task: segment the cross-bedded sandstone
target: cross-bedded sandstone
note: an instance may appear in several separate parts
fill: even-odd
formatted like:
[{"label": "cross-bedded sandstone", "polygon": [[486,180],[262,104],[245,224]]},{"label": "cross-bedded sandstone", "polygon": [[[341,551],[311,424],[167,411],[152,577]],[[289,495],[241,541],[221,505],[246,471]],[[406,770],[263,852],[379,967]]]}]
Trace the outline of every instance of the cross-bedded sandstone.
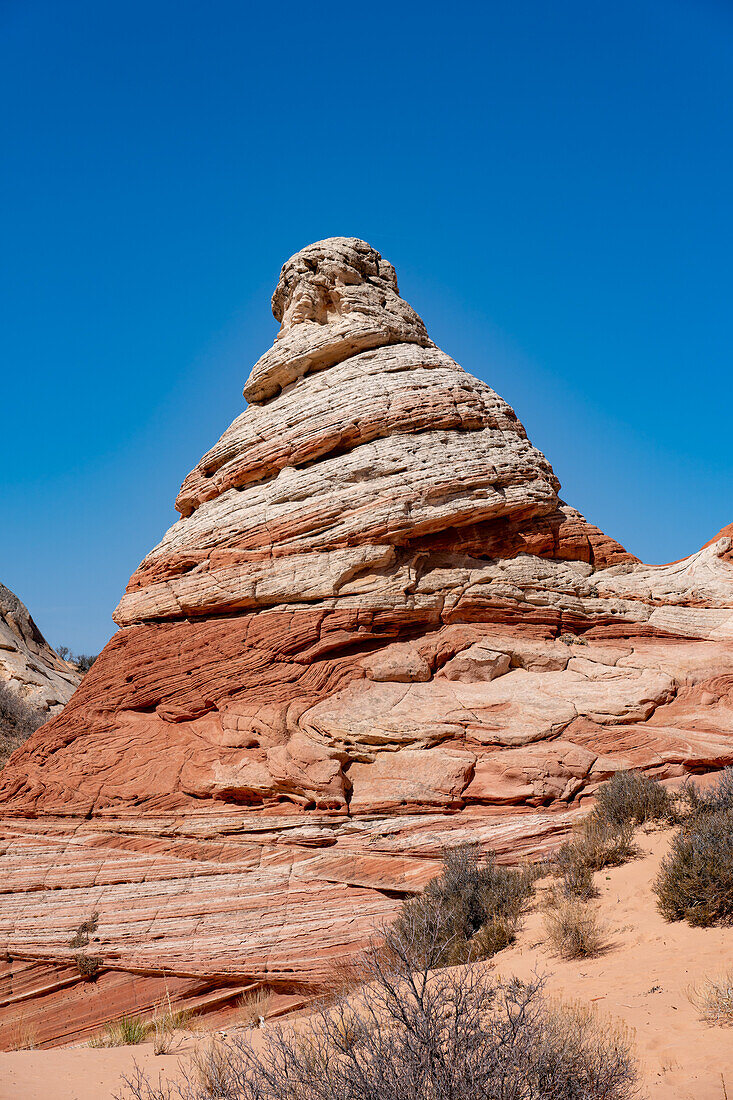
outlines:
[{"label": "cross-bedded sandstone", "polygon": [[627,767],[668,779],[733,763],[733,540],[730,529],[682,563],[646,567],[559,498],[559,481],[506,402],[434,346],[416,312],[399,296],[394,268],[364,241],[336,237],[305,248],[284,265],[272,302],[281,331],[246,383],[247,407],[185,479],[176,503],[181,516],[136,570],[114,616],[121,626],[64,712],[17,752],[0,779],[8,859],[2,943],[49,968],[69,963],[68,931],[88,907],[100,911],[99,953],[108,967],[196,980],[196,997],[223,984],[264,983],[290,994],[314,988],[334,959],[350,952],[397,901],[429,878],[443,847],[471,838],[511,859],[551,848],[600,781]]}]

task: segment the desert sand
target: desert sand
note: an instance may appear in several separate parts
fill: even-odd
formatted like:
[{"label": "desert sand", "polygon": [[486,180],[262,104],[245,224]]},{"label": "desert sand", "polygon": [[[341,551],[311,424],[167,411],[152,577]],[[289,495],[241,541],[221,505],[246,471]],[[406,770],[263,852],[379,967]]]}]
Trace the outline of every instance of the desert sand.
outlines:
[{"label": "desert sand", "polygon": [[[593,1006],[601,1015],[623,1023],[634,1033],[641,1074],[641,1095],[651,1100],[723,1100],[733,1093],[733,1029],[704,1024],[686,994],[690,986],[733,965],[733,928],[694,929],[683,923],[666,923],[656,909],[651,883],[672,836],[669,830],[642,832],[637,837],[644,856],[628,865],[596,874],[600,897],[595,904],[608,929],[608,948],[599,958],[566,962],[553,955],[544,943],[542,896],[551,880],[540,882],[535,906],[528,914],[516,944],[488,964],[501,976],[527,977],[535,971],[545,975],[549,994]],[[155,1057],[151,1044],[113,1049],[74,1048],[0,1052],[0,1100],[110,1100],[121,1091],[120,1078],[137,1062],[156,1078],[175,1079],[194,1044],[208,1041],[207,1034],[181,1034],[177,1053]],[[217,1034],[231,1034],[236,1022],[233,1018]]]},{"label": "desert sand", "polygon": [[596,905],[608,927],[608,950],[601,957],[589,960],[564,961],[552,955],[544,944],[543,915],[538,907],[528,915],[516,945],[495,958],[498,973],[526,977],[535,970],[547,975],[549,993],[584,1003],[592,1002],[600,1013],[625,1023],[635,1034],[637,1052],[640,1063],[642,1094],[652,1100],[725,1100],[724,1082],[729,1096],[733,1096],[733,1030],[704,1024],[686,994],[690,986],[733,966],[733,928],[693,928],[683,922],[667,923],[657,910],[651,885],[672,834],[669,830],[646,833],[640,830],[637,840],[645,856],[624,866],[596,873],[595,880],[601,894]]}]

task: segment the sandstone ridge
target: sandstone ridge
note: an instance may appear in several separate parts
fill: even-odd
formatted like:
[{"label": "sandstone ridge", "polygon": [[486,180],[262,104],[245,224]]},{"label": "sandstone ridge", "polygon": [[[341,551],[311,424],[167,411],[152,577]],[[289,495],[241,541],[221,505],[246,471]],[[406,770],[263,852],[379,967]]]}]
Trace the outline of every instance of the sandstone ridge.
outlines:
[{"label": "sandstone ridge", "polygon": [[[126,972],[178,974],[182,982],[262,982],[283,989],[312,987],[334,956],[346,954],[399,897],[427,880],[443,846],[471,837],[508,859],[549,849],[566,830],[583,799],[616,769],[633,767],[667,779],[733,763],[733,538],[728,530],[683,562],[646,567],[560,499],[558,479],[507,403],[433,344],[419,316],[399,295],[394,268],[363,240],[334,237],[303,249],[285,264],[272,300],[279,335],[251,371],[244,392],[249,404],[185,479],[176,502],[181,517],[138,567],[114,615],[120,627],[64,712],[17,752],[0,778],[11,884],[0,933],[34,965],[63,966],[69,955],[64,939],[91,907],[100,912],[99,950],[106,962]],[[53,885],[56,923],[51,931],[34,914]]]},{"label": "sandstone ridge", "polygon": [[[13,699],[36,725],[60,713],[79,683],[80,677],[48,644],[24,605],[13,592],[0,583],[0,684],[12,709]],[[4,732],[2,716],[0,712],[0,732],[14,733],[10,726],[14,716],[21,722],[21,715],[8,715],[5,720],[9,728]]]}]

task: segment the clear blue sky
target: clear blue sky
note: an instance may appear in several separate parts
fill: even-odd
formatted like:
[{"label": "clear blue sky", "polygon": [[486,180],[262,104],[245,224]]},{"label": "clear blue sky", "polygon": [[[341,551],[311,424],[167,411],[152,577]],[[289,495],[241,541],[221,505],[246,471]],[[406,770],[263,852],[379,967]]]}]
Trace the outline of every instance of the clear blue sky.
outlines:
[{"label": "clear blue sky", "polygon": [[647,561],[686,556],[732,519],[731,436],[733,314],[731,308],[733,121],[733,5],[727,0],[519,0],[462,4],[237,2],[0,0],[2,287],[2,530],[0,578],[24,600],[51,642],[96,652],[114,630],[110,615],[133,569],[174,519],[173,496],[186,473],[244,405],[241,390],[251,365],[275,337],[268,301],[282,261],[307,242],[333,235],[363,236],[395,263],[402,289],[440,345],[509,400],[562,479],[564,498]]}]

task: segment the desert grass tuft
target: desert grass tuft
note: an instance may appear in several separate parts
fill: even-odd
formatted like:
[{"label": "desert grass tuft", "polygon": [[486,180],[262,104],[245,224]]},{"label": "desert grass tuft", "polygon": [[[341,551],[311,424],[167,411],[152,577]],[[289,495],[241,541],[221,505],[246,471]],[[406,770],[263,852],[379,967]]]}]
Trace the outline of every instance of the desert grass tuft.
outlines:
[{"label": "desert grass tuft", "polygon": [[105,1047],[116,1047],[136,1045],[146,1041],[153,1029],[153,1024],[145,1021],[140,1016],[122,1016],[120,1019],[107,1024],[102,1033],[91,1040],[89,1046],[98,1048]]},{"label": "desert grass tuft", "polygon": [[35,1050],[37,1045],[37,1036],[36,1029],[34,1025],[21,1019],[12,1033],[9,1045],[9,1049],[13,1051]]},{"label": "desert grass tuft", "polygon": [[238,999],[237,1004],[238,1020],[243,1027],[254,1027],[258,1025],[261,1017],[266,1018],[271,1002],[271,996],[265,989],[257,989],[244,994]]},{"label": "desert grass tuft", "polygon": [[154,1054],[159,1055],[170,1053],[174,1046],[175,1032],[188,1028],[193,1016],[193,1011],[189,1009],[181,1009],[173,1010],[169,996],[163,1005],[157,1006],[150,1025],[152,1031]]},{"label": "desert grass tuft", "polygon": [[595,911],[587,904],[576,899],[561,898],[555,907],[548,909],[545,918],[545,929],[548,942],[555,952],[566,960],[595,957],[600,954],[608,944],[604,927]]},{"label": "desert grass tuft", "polygon": [[702,1020],[708,1023],[723,1026],[733,1026],[733,969],[715,978],[707,977],[694,984],[688,989],[687,994],[689,1000],[697,1010]]}]

